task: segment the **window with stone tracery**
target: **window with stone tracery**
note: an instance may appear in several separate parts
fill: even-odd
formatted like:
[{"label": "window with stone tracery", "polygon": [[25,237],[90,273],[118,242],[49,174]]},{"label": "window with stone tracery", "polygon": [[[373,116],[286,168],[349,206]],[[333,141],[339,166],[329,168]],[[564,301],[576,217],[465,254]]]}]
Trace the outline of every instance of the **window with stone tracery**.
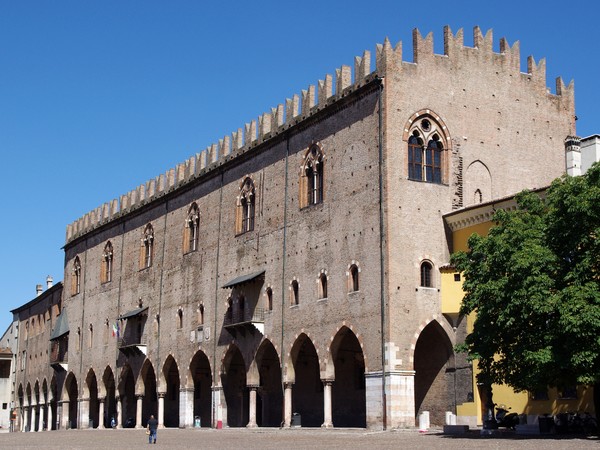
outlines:
[{"label": "window with stone tracery", "polygon": [[444,141],[445,135],[443,128],[431,116],[426,116],[418,118],[413,122],[409,131],[408,144],[408,178],[412,180],[438,184],[444,183],[445,171],[444,172],[445,160],[445,151],[448,146]]},{"label": "window with stone tracery", "polygon": [[153,262],[154,236],[153,228],[151,224],[147,224],[144,230],[143,235],[141,240],[140,255],[140,269],[143,269],[151,267]]},{"label": "window with stone tracery", "polygon": [[301,169],[300,184],[300,206],[301,208],[322,203],[324,199],[324,156],[321,147],[317,144],[312,144],[306,155]]},{"label": "window with stone tracery", "polygon": [[249,176],[245,178],[240,187],[240,193],[237,200],[236,211],[236,235],[242,234],[254,230],[255,220],[256,191],[253,179]]},{"label": "window with stone tracery", "polygon": [[187,218],[186,219],[184,233],[184,253],[194,252],[198,249],[199,237],[199,209],[196,203],[193,203],[190,207]]},{"label": "window with stone tracery", "polygon": [[81,285],[81,263],[79,257],[77,256],[74,261],[72,270],[71,283],[71,295],[76,295],[80,293]]},{"label": "window with stone tracery", "polygon": [[101,269],[101,283],[109,283],[112,279],[113,257],[113,249],[112,245],[110,241],[108,241],[104,248],[102,256]]}]

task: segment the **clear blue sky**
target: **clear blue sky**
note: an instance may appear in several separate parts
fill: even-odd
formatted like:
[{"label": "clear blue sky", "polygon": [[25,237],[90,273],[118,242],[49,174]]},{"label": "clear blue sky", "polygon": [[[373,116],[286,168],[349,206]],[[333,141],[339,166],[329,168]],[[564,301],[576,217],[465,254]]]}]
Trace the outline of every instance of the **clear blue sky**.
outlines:
[{"label": "clear blue sky", "polygon": [[51,274],[56,282],[63,279],[65,226],[105,202],[162,173],[305,88],[343,64],[353,65],[353,57],[369,49],[374,67],[375,45],[388,36],[394,45],[402,39],[405,60],[412,61],[412,28],[418,28],[424,35],[433,30],[436,53],[443,53],[443,25],[465,30],[465,45],[472,45],[472,28],[478,24],[484,32],[493,27],[496,52],[500,37],[521,43],[522,71],[526,70],[526,56],[546,57],[548,85],[553,92],[557,75],[576,82],[577,133],[582,136],[600,133],[597,110],[600,105],[600,35],[596,29],[600,8],[596,2],[574,0],[568,2],[486,1],[354,1],[252,2],[164,1],[0,0],[0,143],[2,175],[2,201],[0,277],[0,336],[11,321],[10,311],[35,297],[35,286]]}]

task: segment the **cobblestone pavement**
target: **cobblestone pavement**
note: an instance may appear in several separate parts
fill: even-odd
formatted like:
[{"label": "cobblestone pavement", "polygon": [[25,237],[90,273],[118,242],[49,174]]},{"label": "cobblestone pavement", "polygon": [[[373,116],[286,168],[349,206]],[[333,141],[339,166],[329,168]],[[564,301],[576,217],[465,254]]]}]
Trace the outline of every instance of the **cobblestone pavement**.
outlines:
[{"label": "cobblestone pavement", "polygon": [[[482,436],[479,432],[474,430],[460,437],[445,436],[438,431],[421,434],[415,430],[376,431],[337,429],[332,430],[310,429],[253,429],[225,429],[221,430],[207,429],[164,429],[158,431],[157,447],[173,449],[256,449],[280,450],[284,448],[295,449],[341,449],[345,450],[367,448],[371,450],[380,449],[503,449],[541,449],[545,450],[560,449],[578,449],[593,448],[600,449],[600,438],[542,436],[517,436],[509,432],[503,432],[496,436]],[[79,449],[128,450],[148,447],[147,438],[143,430],[71,430],[31,433],[0,433],[0,449]]]}]

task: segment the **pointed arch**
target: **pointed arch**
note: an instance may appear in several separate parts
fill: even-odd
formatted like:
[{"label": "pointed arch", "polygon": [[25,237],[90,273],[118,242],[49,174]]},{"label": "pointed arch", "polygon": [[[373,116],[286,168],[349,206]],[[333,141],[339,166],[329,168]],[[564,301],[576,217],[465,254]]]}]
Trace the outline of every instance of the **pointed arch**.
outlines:
[{"label": "pointed arch", "polygon": [[209,359],[203,351],[199,350],[194,355],[189,365],[188,374],[186,378],[186,387],[193,388],[194,393],[193,398],[193,417],[200,417],[202,427],[211,427],[211,421],[212,399],[211,395],[212,381],[212,373]]},{"label": "pointed arch", "polygon": [[83,398],[89,398],[89,419],[92,423],[92,428],[96,428],[100,425],[99,419],[99,415],[98,384],[96,376],[94,371],[91,367],[86,375],[85,382],[82,387],[83,393]]},{"label": "pointed arch", "polygon": [[140,422],[142,426],[146,426],[148,420],[151,414],[152,415],[158,416],[158,403],[157,382],[156,375],[153,364],[149,358],[146,358],[143,363],[136,383],[136,395],[142,396],[142,416]]},{"label": "pointed arch", "polygon": [[63,415],[67,414],[67,428],[72,429],[78,428],[78,384],[77,379],[73,372],[69,372],[64,381],[63,398],[62,397],[63,402],[68,402],[68,412],[63,408]]},{"label": "pointed arch", "polygon": [[247,370],[246,363],[238,346],[230,343],[223,357],[220,376],[226,403],[226,411],[227,425],[230,427],[242,427],[247,425],[249,418],[248,412],[249,398],[249,394],[247,388],[247,381],[246,374]]},{"label": "pointed arch", "polygon": [[137,412],[135,394],[135,387],[136,377],[129,363],[125,363],[125,365],[121,368],[121,372],[119,377],[118,388],[119,395],[121,406],[121,415],[116,419],[121,427],[125,427],[129,419],[133,419],[133,423],[136,423],[136,414]]},{"label": "pointed arch", "polygon": [[257,378],[248,382],[259,386],[257,401],[257,425],[264,427],[276,427],[280,426],[282,415],[283,396],[280,357],[270,339],[264,338],[257,351],[249,372],[254,368]]},{"label": "pointed arch", "polygon": [[454,394],[455,380],[453,340],[438,320],[431,320],[425,327],[420,330],[414,349],[413,366],[415,373],[415,417],[425,410],[430,411],[430,424],[439,426],[445,423],[444,411],[455,411],[455,398]]},{"label": "pointed arch", "polygon": [[334,370],[333,376],[327,376],[334,380],[332,387],[332,419],[335,427],[353,427],[366,428],[366,406],[365,361],[363,346],[352,329],[343,324],[332,340],[327,357],[332,359],[333,363],[327,365],[327,373],[331,366]]},{"label": "pointed arch", "polygon": [[181,383],[180,378],[180,374],[178,365],[173,355],[169,354],[164,362],[162,372],[165,383],[164,416],[164,425],[167,427],[180,427],[180,410],[179,406],[180,388]]},{"label": "pointed arch", "polygon": [[103,373],[99,391],[99,396],[104,399],[104,417],[100,418],[103,422],[106,428],[110,428],[111,419],[117,419],[116,414],[117,414],[116,401],[116,389],[114,373],[110,365],[107,365]]},{"label": "pointed arch", "polygon": [[316,348],[308,335],[302,332],[296,339],[291,349],[289,358],[290,362],[286,368],[286,381],[294,383],[292,393],[292,405],[293,411],[298,412],[302,418],[302,426],[313,427],[320,427],[324,420],[323,399],[324,401],[323,386],[321,379],[321,367]]},{"label": "pointed arch", "polygon": [[464,195],[464,202],[465,206],[469,206],[490,201],[492,198],[492,178],[491,173],[487,165],[480,160],[475,160],[468,165],[464,177],[464,187],[463,191]]}]

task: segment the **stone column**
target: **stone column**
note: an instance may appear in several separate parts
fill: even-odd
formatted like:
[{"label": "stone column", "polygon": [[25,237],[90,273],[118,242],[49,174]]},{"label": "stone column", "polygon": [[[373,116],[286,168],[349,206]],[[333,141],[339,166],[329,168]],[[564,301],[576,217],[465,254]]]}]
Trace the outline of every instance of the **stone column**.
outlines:
[{"label": "stone column", "polygon": [[222,386],[217,385],[212,387],[212,393],[213,401],[212,399],[213,411],[213,421],[212,426],[217,429],[221,429],[223,426],[223,418],[222,395]]},{"label": "stone column", "polygon": [[158,427],[160,428],[164,428],[164,400],[166,393],[164,392],[158,392]]},{"label": "stone column", "polygon": [[256,399],[258,386],[254,385],[249,385],[248,387],[250,391],[249,394],[249,421],[246,428],[257,428],[256,415]]},{"label": "stone column", "polygon": [[62,428],[66,430],[68,428],[69,416],[69,412],[70,402],[67,400],[63,400],[65,401],[61,401],[61,408],[62,412],[61,417],[61,422]]},{"label": "stone column", "polygon": [[34,432],[38,430],[36,428],[38,417],[38,406],[37,404],[33,404],[32,406],[31,404],[31,411],[32,419],[31,424],[30,431]]},{"label": "stone column", "polygon": [[122,398],[119,396],[116,397],[117,415],[116,421],[117,425],[116,428],[119,429],[123,428],[123,420],[122,413],[123,411]]},{"label": "stone column", "polygon": [[29,431],[29,406],[24,406],[23,409],[23,427],[22,431],[26,432]]},{"label": "stone column", "polygon": [[47,425],[47,430],[49,431],[53,429],[53,424],[55,419],[53,415],[53,413],[52,402],[51,402],[47,404],[47,416],[48,420]]},{"label": "stone column", "polygon": [[180,389],[179,403],[180,413],[179,428],[189,428],[194,426],[194,388],[182,387]]},{"label": "stone column", "polygon": [[89,427],[90,413],[89,409],[90,399],[88,398],[81,398],[79,401],[79,420],[78,429],[88,429]]},{"label": "stone column", "polygon": [[321,427],[324,428],[333,428],[332,417],[332,386],[333,380],[327,379],[322,381],[324,386],[324,421]]},{"label": "stone column", "polygon": [[144,396],[140,394],[136,394],[136,423],[135,428],[139,429],[143,428],[142,423],[142,410],[143,400]]},{"label": "stone column", "polygon": [[289,382],[285,382],[284,385],[284,427],[291,427],[292,411],[292,391],[293,383]]},{"label": "stone column", "polygon": [[98,399],[99,403],[99,420],[98,429],[105,429],[104,421],[105,409],[105,397],[103,397]]}]

